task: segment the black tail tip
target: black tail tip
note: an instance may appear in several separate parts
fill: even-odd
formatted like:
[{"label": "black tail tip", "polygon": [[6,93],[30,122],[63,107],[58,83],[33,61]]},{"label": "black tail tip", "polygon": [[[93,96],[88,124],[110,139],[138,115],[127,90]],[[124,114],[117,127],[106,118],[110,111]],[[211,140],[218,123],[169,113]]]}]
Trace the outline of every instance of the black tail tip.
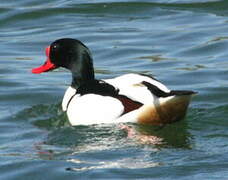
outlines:
[{"label": "black tail tip", "polygon": [[183,90],[173,90],[169,93],[172,95],[180,96],[185,95],[195,95],[199,93],[195,91]]}]

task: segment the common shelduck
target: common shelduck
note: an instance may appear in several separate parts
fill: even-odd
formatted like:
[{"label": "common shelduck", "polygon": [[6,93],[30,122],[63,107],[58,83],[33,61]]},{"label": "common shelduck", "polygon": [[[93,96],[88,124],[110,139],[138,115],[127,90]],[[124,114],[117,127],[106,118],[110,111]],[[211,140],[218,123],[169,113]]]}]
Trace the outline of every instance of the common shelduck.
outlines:
[{"label": "common shelduck", "polygon": [[147,75],[133,73],[127,74],[111,79],[105,79],[99,80],[95,79],[92,56],[90,51],[83,43],[78,40],[69,38],[65,38],[54,41],[51,45],[46,48],[46,52],[47,60],[42,66],[32,69],[32,73],[40,73],[49,71],[61,67],[63,67],[70,70],[72,74],[72,82],[70,87],[66,91],[62,103],[62,108],[67,114],[69,120],[72,125],[87,125],[103,123],[112,123],[129,122],[156,125],[161,125],[174,122],[182,119],[185,115],[191,98],[195,93],[194,91],[182,91],[170,90],[158,80],[151,76]]}]

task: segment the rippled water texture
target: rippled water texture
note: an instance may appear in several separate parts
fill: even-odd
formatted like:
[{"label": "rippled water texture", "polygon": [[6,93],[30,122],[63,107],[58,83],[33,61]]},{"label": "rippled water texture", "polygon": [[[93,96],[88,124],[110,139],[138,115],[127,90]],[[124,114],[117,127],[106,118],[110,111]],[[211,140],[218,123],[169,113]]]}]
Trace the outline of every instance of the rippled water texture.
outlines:
[{"label": "rippled water texture", "polygon": [[[158,179],[228,179],[228,134],[227,130],[228,98],[228,30],[228,2],[224,0],[134,0],[130,1],[114,0],[73,1],[61,0],[49,0],[45,1],[31,0],[14,1],[10,0],[1,0],[0,11],[0,88],[0,179],[104,179],[108,178],[119,179],[137,178]],[[30,69],[43,63],[45,59],[44,50],[53,40],[64,37],[68,37],[80,39],[90,48],[93,54],[97,78],[108,78],[129,72],[139,72],[153,75],[173,89],[181,89],[194,90],[199,92],[192,102],[185,120],[163,127],[148,127],[130,124],[140,135],[150,135],[154,137],[156,143],[147,143],[133,138],[128,138],[125,132],[117,125],[99,125],[71,127],[60,107],[63,94],[71,80],[70,73],[63,69],[40,75],[31,74]]]}]

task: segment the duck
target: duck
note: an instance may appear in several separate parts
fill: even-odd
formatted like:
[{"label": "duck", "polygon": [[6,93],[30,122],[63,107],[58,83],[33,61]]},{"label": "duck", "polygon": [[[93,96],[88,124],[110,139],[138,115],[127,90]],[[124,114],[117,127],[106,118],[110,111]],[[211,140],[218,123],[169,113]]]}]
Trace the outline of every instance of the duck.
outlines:
[{"label": "duck", "polygon": [[189,90],[171,90],[151,75],[138,73],[131,73],[120,75],[120,76],[108,79],[96,79],[94,70],[92,54],[87,46],[77,39],[67,38],[64,38],[53,41],[46,49],[46,54],[47,58],[44,64],[36,68],[32,68],[32,73],[37,74],[51,71],[60,67],[68,69],[72,75],[72,80],[71,84],[66,91],[62,101],[62,109],[67,115],[69,121],[72,126],[83,125],[103,124],[110,123],[136,123],[150,125],[163,125],[172,123],[184,119],[185,116],[192,97],[197,92]]}]

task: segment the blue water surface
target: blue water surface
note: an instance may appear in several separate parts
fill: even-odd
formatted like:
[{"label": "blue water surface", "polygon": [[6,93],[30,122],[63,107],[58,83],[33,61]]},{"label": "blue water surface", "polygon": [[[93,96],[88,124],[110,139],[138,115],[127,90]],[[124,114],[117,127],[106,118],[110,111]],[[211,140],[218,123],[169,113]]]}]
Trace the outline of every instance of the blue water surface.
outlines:
[{"label": "blue water surface", "polygon": [[[32,0],[1,0],[0,11],[0,154],[0,179],[105,179],[109,178],[116,179],[200,179],[204,180],[215,179],[223,180],[228,179],[228,123],[227,119],[228,109],[228,19],[228,1],[222,0],[98,0],[89,1],[49,0],[44,1]],[[48,73],[37,75],[31,73],[32,68],[43,64],[45,57],[44,49],[53,41],[65,37],[76,38],[85,43],[92,51],[97,78],[111,78],[125,73],[132,72],[150,74],[163,82],[171,89],[178,89],[193,90],[200,93],[192,99],[186,119],[161,128],[130,124],[139,134],[148,135],[161,139],[160,143],[148,143],[129,138],[118,124],[70,127],[66,116],[61,110],[61,101],[65,90],[71,82],[71,75],[67,70],[61,69]]]}]

